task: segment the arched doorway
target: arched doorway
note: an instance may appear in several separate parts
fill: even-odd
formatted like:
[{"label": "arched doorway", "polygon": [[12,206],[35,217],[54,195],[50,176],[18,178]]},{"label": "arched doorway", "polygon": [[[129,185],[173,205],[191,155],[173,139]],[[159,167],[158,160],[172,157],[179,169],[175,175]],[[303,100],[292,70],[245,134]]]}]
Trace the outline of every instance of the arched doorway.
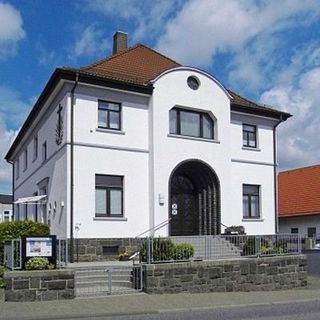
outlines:
[{"label": "arched doorway", "polygon": [[169,182],[169,190],[170,198],[169,209],[170,225],[169,232],[171,236],[204,235],[213,235],[220,234],[221,230],[220,201],[220,186],[219,181],[214,171],[208,165],[201,161],[197,160],[189,160],[178,165],[172,172]]}]

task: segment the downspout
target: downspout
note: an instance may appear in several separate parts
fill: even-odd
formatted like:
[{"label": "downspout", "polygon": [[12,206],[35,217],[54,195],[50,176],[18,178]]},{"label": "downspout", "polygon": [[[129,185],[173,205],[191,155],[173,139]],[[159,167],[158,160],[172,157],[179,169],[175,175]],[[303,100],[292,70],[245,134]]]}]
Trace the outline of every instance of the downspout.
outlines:
[{"label": "downspout", "polygon": [[76,76],[74,85],[71,91],[71,99],[70,122],[70,262],[73,263],[74,261],[74,231],[73,233],[74,226],[73,228],[74,222],[74,101],[75,103],[74,94],[75,90],[78,84],[79,73],[76,73]]},{"label": "downspout", "polygon": [[274,126],[273,131],[273,153],[274,157],[273,161],[274,165],[274,198],[275,218],[275,232],[277,233],[279,232],[278,213],[278,195],[277,188],[278,190],[277,177],[277,152],[276,133],[276,128],[277,128],[279,124],[283,122],[282,114],[281,113],[279,122]]},{"label": "downspout", "polygon": [[12,161],[8,161],[12,166],[12,201],[13,199],[12,204],[12,220],[15,220],[15,206],[13,202],[14,202],[14,189],[15,191],[14,184],[14,176],[15,178],[14,167],[15,169],[14,162]]}]

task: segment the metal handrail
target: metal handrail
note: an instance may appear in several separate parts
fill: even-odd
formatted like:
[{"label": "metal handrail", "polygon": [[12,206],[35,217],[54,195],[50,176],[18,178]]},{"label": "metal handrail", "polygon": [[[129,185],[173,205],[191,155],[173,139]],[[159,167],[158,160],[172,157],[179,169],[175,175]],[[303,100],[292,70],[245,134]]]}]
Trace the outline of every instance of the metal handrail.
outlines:
[{"label": "metal handrail", "polygon": [[171,219],[170,217],[169,219],[168,219],[153,227],[148,229],[148,230],[145,231],[136,236],[135,238],[138,238],[147,233],[151,231],[156,231],[160,229],[169,224],[169,223]]}]

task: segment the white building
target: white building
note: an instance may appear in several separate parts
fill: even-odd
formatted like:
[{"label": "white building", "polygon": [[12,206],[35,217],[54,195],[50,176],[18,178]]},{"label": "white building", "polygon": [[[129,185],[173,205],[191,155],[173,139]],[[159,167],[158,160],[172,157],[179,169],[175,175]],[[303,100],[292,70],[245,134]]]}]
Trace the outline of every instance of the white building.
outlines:
[{"label": "white building", "polygon": [[0,222],[12,221],[12,195],[2,194],[0,194]]},{"label": "white building", "polygon": [[[184,66],[142,45],[126,48],[126,34],[116,33],[114,39],[114,55],[83,68],[58,68],[52,75],[6,156],[6,160],[14,164],[14,200],[21,202],[15,209],[15,219],[35,219],[50,223],[51,232],[59,237],[74,239],[134,237],[150,229],[152,234],[158,225],[164,226],[155,232],[160,235],[187,235],[220,234],[224,226],[243,225],[248,234],[268,234],[276,232],[276,128],[279,123],[286,120],[291,115],[249,101],[228,90],[213,76],[199,69]],[[41,194],[47,199],[34,204]]]}]

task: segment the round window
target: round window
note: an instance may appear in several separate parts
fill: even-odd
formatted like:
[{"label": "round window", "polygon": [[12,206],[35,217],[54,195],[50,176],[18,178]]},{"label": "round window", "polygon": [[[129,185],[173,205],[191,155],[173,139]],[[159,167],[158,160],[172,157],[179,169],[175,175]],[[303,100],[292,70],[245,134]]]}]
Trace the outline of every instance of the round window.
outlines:
[{"label": "round window", "polygon": [[195,77],[193,76],[189,76],[187,80],[187,83],[190,88],[194,90],[197,90],[199,88],[200,84],[199,80]]}]

